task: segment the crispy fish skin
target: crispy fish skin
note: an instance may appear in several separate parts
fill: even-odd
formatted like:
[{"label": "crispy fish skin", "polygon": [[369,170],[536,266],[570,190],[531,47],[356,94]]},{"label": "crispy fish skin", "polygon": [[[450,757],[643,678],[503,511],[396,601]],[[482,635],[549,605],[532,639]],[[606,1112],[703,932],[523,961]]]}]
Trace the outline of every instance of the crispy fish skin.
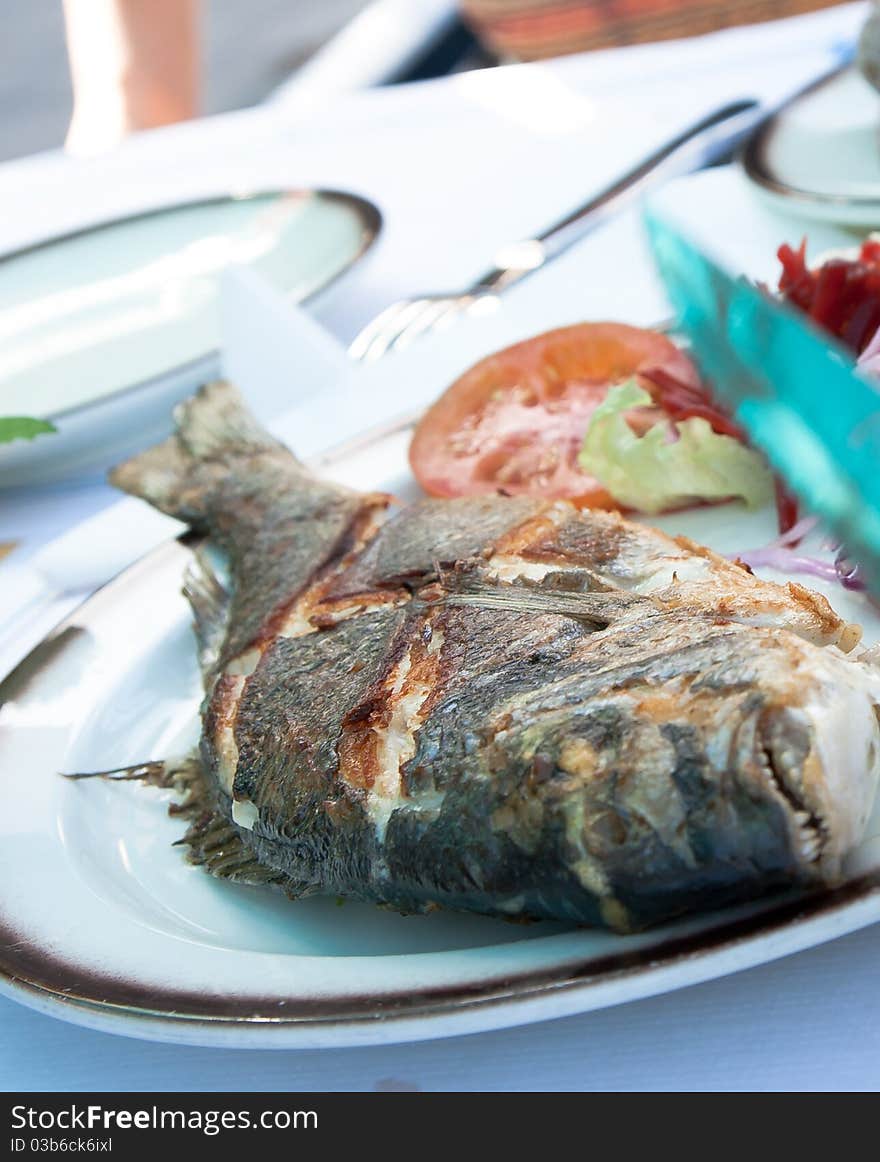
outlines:
[{"label": "crispy fish skin", "polygon": [[202,818],[191,842],[197,852],[208,827],[225,827],[244,852],[223,862],[276,878],[293,894],[332,893],[415,911],[439,905],[497,914],[551,917],[630,931],[691,910],[747,899],[783,886],[833,883],[869,816],[880,764],[880,676],[874,667],[844,655],[854,635],[823,598],[800,587],[769,584],[702,548],[608,514],[525,497],[423,501],[386,520],[387,496],[361,495],[313,478],[284,447],[256,427],[231,387],[214,383],[181,410],[176,437],[115,470],[114,483],[204,530],[230,557],[232,596],[198,570],[188,584],[206,681],[201,756],[216,820]]}]

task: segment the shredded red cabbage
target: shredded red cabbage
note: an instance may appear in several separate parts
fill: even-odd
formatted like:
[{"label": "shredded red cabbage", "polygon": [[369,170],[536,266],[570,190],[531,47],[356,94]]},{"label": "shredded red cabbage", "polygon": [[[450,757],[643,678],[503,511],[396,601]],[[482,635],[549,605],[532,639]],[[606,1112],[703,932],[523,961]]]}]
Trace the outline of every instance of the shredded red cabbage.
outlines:
[{"label": "shredded red cabbage", "polygon": [[805,574],[833,582],[839,582],[841,578],[834,563],[826,562],[814,557],[800,555],[785,546],[775,544],[737,554],[734,558],[753,568],[765,567],[774,569],[784,573]]},{"label": "shredded red cabbage", "polygon": [[[805,313],[815,322],[842,341],[857,357],[858,366],[864,371],[880,376],[880,238],[872,236],[853,252],[853,258],[836,256],[811,269],[807,264],[805,237],[796,251],[785,243],[776,252],[782,267],[778,288],[782,298]],[[816,523],[814,518],[797,521],[791,518],[790,497],[777,485],[777,506],[782,536],[766,547],[738,555],[749,566],[765,566],[795,573],[803,573],[834,581],[851,590],[863,591],[865,587],[860,568],[840,545],[822,546],[837,550],[833,564],[790,551]]]},{"label": "shredded red cabbage", "polygon": [[[798,499],[786,486],[780,477],[775,476],[775,495],[777,511],[777,521],[779,532],[786,535],[799,526],[799,504]],[[787,543],[797,544],[800,538]]]},{"label": "shredded red cabbage", "polygon": [[771,545],[791,548],[797,546],[803,538],[815,528],[818,523],[818,518],[811,516],[806,516],[797,521],[781,534]]},{"label": "shredded red cabbage", "polygon": [[848,555],[844,547],[838,545],[834,561],[830,562],[808,555],[796,553],[794,549],[808,533],[814,530],[818,522],[816,517],[810,516],[803,518],[789,530],[762,547],[735,554],[731,557],[753,568],[767,567],[786,573],[809,575],[828,581],[841,584],[844,588],[855,591],[864,591],[865,587],[860,568]]},{"label": "shredded red cabbage", "polygon": [[805,238],[796,251],[785,243],[776,253],[783,268],[778,286],[783,299],[801,310],[820,326],[838,338],[857,355],[865,351],[880,327],[880,241],[872,237],[862,244],[854,258],[833,257],[813,269],[807,266]]}]

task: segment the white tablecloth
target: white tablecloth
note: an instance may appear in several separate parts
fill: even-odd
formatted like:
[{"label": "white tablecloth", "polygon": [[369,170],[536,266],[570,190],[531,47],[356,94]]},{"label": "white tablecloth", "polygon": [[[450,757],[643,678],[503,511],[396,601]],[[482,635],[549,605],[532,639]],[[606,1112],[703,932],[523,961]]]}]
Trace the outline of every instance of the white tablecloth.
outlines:
[{"label": "white tablecloth", "polygon": [[[0,167],[0,250],[146,205],[246,186],[287,184],[333,186],[360,191],[381,205],[387,225],[371,255],[316,303],[315,314],[339,339],[348,339],[381,305],[406,292],[460,286],[488,264],[496,248],[553,220],[683,125],[724,101],[750,95],[772,102],[827,66],[863,19],[864,5],[850,5],[812,17],[695,40],[455,77],[402,90],[370,91],[309,112],[269,107],[148,134],[107,157],[83,163],[51,153]],[[770,965],[677,993],[589,1015],[496,1033],[396,1047],[336,1051],[268,1052],[200,1050],[135,1042],[75,1028],[1,1000],[0,1087],[7,1089],[511,1089],[876,1088],[880,1083],[880,1000],[875,986],[880,928],[874,928]],[[94,480],[71,487],[6,494],[0,499],[0,541],[18,539],[22,547],[0,567],[0,657],[19,653],[79,596],[76,583],[65,594],[48,588],[26,619],[4,624],[2,611],[21,607],[22,590],[35,581],[27,566],[30,555],[112,500],[111,490]]]}]

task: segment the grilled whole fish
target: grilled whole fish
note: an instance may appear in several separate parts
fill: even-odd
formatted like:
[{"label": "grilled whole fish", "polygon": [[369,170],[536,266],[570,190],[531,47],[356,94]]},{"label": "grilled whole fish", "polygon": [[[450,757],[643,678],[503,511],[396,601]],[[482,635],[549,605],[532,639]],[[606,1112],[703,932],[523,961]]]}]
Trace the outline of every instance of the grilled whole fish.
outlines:
[{"label": "grilled whole fish", "polygon": [[847,655],[859,637],[820,596],[800,586],[770,584],[699,546],[608,514],[524,497],[421,501],[389,517],[389,496],[357,493],[316,478],[250,418],[232,387],[218,382],[178,409],[178,434],[115,470],[113,482],[202,531],[229,557],[230,593],[201,565],[188,580],[206,688],[196,803],[208,802],[187,836],[195,858],[223,875],[281,882],[293,896],[325,892],[419,912],[435,905],[499,914],[552,917],[628,931],[687,911],[744,899],[784,886],[832,883],[866,824],[878,776],[880,673]]}]

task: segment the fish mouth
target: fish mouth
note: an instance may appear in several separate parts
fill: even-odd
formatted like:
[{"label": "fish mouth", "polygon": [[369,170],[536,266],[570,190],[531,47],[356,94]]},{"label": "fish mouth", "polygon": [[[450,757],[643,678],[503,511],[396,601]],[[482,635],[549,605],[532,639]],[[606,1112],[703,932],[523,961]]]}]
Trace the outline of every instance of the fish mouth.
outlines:
[{"label": "fish mouth", "polygon": [[819,865],[827,849],[830,830],[828,821],[818,805],[809,801],[805,776],[812,752],[812,730],[810,724],[792,710],[773,708],[762,711],[758,719],[756,733],[756,756],[759,767],[772,792],[785,806],[785,814],[793,832],[796,854],[805,865]]}]

